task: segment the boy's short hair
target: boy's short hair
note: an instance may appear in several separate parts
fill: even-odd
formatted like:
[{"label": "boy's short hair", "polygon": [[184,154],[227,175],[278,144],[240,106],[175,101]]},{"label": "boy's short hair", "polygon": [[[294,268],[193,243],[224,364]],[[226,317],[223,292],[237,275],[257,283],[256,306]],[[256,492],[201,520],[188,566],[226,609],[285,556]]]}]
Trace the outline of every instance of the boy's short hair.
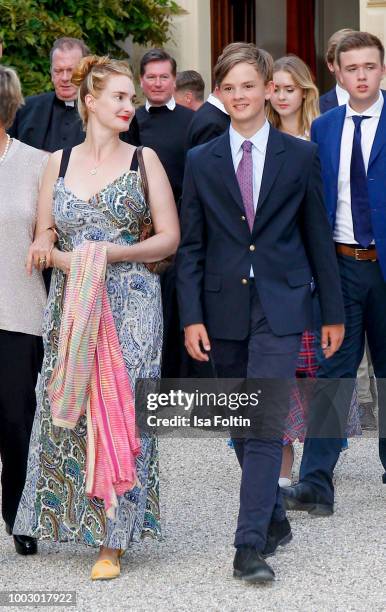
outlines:
[{"label": "boy's short hair", "polygon": [[357,31],[349,28],[345,28],[340,30],[339,30],[332,35],[329,39],[327,43],[327,49],[325,57],[325,61],[329,64],[333,64],[336,55],[336,51],[337,47],[342,40],[347,36],[352,34]]},{"label": "boy's short hair", "polygon": [[359,49],[373,47],[378,49],[380,54],[380,59],[382,66],[384,63],[385,51],[382,43],[379,38],[372,34],[365,32],[358,31],[343,38],[338,45],[336,49],[336,61],[340,67],[340,53],[347,52],[355,49]]},{"label": "boy's short hair", "polygon": [[217,87],[221,84],[227,74],[239,63],[247,63],[253,65],[257,71],[263,78],[265,83],[269,82],[272,78],[273,64],[273,58],[268,52],[263,49],[258,48],[255,44],[251,43],[236,42],[232,43],[225,47],[218,59],[214,71],[214,77]]},{"label": "boy's short hair", "polygon": [[204,101],[204,96],[205,84],[203,78],[197,71],[193,70],[186,70],[177,73],[176,84],[176,91],[191,91],[197,101]]}]

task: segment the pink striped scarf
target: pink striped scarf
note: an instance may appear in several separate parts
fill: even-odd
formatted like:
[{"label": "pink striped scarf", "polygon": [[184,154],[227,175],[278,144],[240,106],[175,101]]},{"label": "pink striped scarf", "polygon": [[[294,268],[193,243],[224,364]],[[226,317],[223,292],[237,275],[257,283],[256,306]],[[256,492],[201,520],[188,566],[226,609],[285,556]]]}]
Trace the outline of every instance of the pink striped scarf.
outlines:
[{"label": "pink striped scarf", "polygon": [[87,414],[86,493],[88,497],[97,497],[104,500],[107,517],[114,519],[118,495],[122,495],[137,484],[135,457],[140,453],[140,444],[135,427],[135,414],[133,394],[121,351],[105,285],[107,254],[106,247],[96,242],[86,242],[73,251],[70,272],[68,279],[59,338],[58,358],[47,388],[51,404],[53,425],[73,429],[81,415]]}]

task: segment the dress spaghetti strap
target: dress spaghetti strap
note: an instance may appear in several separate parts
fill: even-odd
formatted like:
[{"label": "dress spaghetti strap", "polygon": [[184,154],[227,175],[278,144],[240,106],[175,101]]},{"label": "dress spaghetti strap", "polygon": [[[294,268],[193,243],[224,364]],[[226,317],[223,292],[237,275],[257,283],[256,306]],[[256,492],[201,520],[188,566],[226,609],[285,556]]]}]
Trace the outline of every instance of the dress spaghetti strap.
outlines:
[{"label": "dress spaghetti strap", "polygon": [[62,155],[59,173],[59,177],[64,178],[66,173],[70,157],[72,150],[72,148],[68,148],[63,150]]},{"label": "dress spaghetti strap", "polygon": [[136,148],[133,154],[130,169],[130,171],[137,171],[138,169],[139,164],[138,159],[137,148]]}]

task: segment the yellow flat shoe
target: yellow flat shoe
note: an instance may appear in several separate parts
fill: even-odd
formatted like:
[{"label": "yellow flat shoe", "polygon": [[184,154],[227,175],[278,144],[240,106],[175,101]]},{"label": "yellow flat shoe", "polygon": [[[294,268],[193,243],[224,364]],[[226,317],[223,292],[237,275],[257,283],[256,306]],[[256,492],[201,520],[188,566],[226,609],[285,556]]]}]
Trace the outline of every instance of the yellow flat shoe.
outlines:
[{"label": "yellow flat shoe", "polygon": [[104,559],[96,562],[93,567],[91,573],[91,580],[107,580],[115,578],[120,575],[120,564],[119,560],[115,563],[108,559]]}]

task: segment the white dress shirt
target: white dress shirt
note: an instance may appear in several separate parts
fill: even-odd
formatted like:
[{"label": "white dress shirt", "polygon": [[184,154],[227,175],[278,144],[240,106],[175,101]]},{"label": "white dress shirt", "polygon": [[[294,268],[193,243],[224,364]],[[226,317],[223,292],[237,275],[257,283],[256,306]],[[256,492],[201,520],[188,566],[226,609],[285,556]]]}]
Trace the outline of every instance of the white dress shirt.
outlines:
[{"label": "white dress shirt", "polygon": [[[174,110],[176,106],[176,102],[173,96],[166,104],[162,105],[156,105],[158,106],[166,106],[169,110],[173,111]],[[146,111],[149,111],[149,107],[156,106],[152,104],[146,99],[146,101],[145,105]]]},{"label": "white dress shirt", "polygon": [[346,104],[349,102],[349,93],[344,89],[337,83],[335,88],[339,106]]},{"label": "white dress shirt", "polygon": [[211,93],[210,94],[207,99],[207,102],[211,104],[226,114],[228,114],[223,104],[220,99],[219,99]]},{"label": "white dress shirt", "polygon": [[384,102],[382,93],[380,91],[379,98],[372,106],[361,113],[356,113],[347,102],[346,108],[346,116],[343,127],[340,154],[340,161],[338,179],[338,193],[336,217],[336,221],[334,231],[334,240],[337,242],[351,244],[357,244],[354,235],[351,205],[350,174],[350,170],[352,151],[354,132],[354,123],[352,119],[353,116],[369,116],[369,119],[362,120],[361,129],[361,139],[362,151],[366,173],[375,135],[378,125]]},{"label": "white dress shirt", "polygon": [[[229,129],[231,151],[234,168],[236,172],[243,155],[242,143],[246,140],[252,142],[253,181],[253,201],[255,212],[257,207],[260,191],[264,167],[267,146],[270,128],[269,122],[266,119],[264,124],[251,138],[246,138],[237,132],[231,125]],[[250,277],[254,277],[253,269],[251,265],[250,273]]]}]

